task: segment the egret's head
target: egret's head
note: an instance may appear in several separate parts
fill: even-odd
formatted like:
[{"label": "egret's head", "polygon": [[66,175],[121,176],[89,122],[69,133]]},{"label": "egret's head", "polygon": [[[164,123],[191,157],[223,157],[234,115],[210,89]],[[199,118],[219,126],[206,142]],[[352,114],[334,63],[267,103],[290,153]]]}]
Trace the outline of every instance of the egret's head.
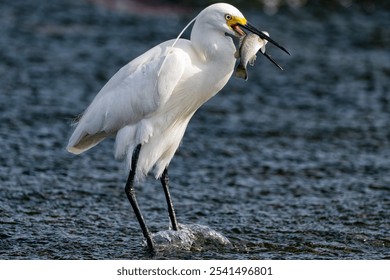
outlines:
[{"label": "egret's head", "polygon": [[223,3],[218,3],[209,6],[202,11],[197,18],[197,22],[201,24],[200,28],[209,28],[219,32],[223,34],[227,33],[238,37],[246,34],[242,31],[239,24],[244,25],[247,23],[245,18],[239,10],[233,6],[229,4]]},{"label": "egret's head", "polygon": [[198,16],[199,21],[204,25],[199,28],[205,28],[207,26],[220,31],[234,36],[239,37],[246,35],[247,31],[251,32],[257,35],[261,38],[273,44],[284,51],[289,54],[287,50],[271,38],[266,34],[248,23],[246,19],[240,11],[232,5],[224,3],[218,3],[209,6],[202,11]]},{"label": "egret's head", "polygon": [[[274,45],[289,54],[287,50],[268,36],[268,33],[260,31],[249,23],[240,11],[232,5],[224,3],[217,3],[209,6],[202,11],[200,13],[197,17],[191,34],[191,40],[196,44],[201,44],[218,40],[214,33],[218,33],[221,35],[229,35],[237,37],[241,37],[246,35],[249,32],[256,34],[262,39]],[[272,62],[280,68],[282,68],[263,50],[261,53],[267,57]]]}]

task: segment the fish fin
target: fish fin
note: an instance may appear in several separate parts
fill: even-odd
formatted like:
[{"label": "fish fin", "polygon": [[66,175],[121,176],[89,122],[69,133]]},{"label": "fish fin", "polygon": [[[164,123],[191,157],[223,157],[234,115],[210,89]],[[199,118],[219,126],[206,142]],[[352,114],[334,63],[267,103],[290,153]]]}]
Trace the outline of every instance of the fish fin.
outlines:
[{"label": "fish fin", "polygon": [[235,74],[235,75],[237,78],[241,78],[247,80],[248,78],[247,71],[245,67],[241,64],[239,64],[236,69]]}]

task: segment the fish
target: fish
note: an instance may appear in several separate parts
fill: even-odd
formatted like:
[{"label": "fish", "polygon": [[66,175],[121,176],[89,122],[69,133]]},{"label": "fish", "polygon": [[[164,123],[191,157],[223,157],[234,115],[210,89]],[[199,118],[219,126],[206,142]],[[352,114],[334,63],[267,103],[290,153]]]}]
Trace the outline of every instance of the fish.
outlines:
[{"label": "fish", "polygon": [[[257,34],[250,33],[240,39],[239,46],[239,50],[235,54],[235,58],[240,58],[240,62],[237,67],[235,72],[235,76],[246,80],[248,79],[247,66],[248,62],[252,67],[257,57],[256,54],[260,52],[275,65],[280,69],[283,70],[283,69],[279,64],[275,62],[272,58],[266,51],[265,45],[269,42],[268,41],[259,37]],[[263,33],[269,36],[268,32],[263,31]]]},{"label": "fish", "polygon": [[[251,33],[241,38],[239,45],[239,50],[235,52],[235,57],[241,59],[237,67],[235,72],[235,76],[247,80],[248,78],[247,68],[248,62],[252,67],[257,57],[256,55],[259,50],[263,53],[265,53],[265,46],[268,42],[266,40],[262,39],[256,34]],[[268,32],[262,32],[264,33],[268,36]]]}]

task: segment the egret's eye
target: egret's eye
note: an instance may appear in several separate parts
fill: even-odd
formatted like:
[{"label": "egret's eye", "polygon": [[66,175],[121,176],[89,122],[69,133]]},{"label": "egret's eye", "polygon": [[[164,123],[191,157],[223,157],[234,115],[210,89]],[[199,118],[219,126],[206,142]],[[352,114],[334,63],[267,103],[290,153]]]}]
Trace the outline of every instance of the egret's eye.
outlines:
[{"label": "egret's eye", "polygon": [[225,19],[228,21],[232,19],[232,16],[229,14],[225,14]]}]

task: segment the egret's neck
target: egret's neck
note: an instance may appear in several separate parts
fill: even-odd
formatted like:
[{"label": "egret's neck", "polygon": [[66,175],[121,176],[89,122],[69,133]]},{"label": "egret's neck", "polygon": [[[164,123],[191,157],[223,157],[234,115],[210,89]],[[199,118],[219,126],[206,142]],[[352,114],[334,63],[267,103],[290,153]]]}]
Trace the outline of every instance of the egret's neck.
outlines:
[{"label": "egret's neck", "polygon": [[191,35],[191,41],[196,51],[201,59],[202,60],[208,63],[215,62],[219,61],[222,65],[226,63],[226,66],[234,67],[235,60],[236,60],[234,55],[236,50],[235,46],[232,39],[221,32],[211,29],[202,30],[199,28],[193,28]]}]

